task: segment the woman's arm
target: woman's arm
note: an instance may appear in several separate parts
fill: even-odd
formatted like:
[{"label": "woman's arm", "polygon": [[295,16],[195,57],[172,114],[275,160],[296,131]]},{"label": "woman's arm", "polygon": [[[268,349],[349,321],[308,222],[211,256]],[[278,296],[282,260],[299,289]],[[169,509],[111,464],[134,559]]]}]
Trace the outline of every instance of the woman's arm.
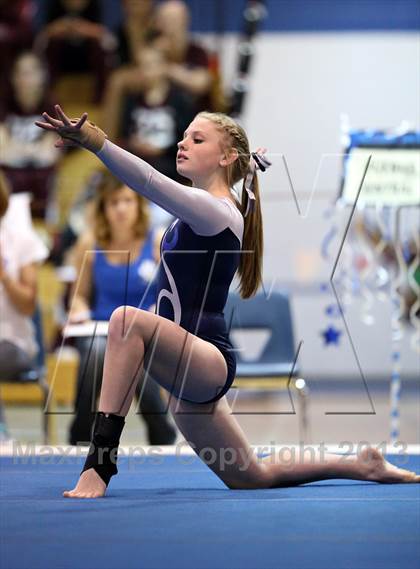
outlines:
[{"label": "woman's arm", "polygon": [[104,128],[110,138],[117,139],[120,135],[120,125],[123,112],[123,101],[125,96],[129,94],[141,92],[142,78],[137,68],[133,66],[125,66],[114,71],[108,80],[104,96],[104,109],[106,109],[103,119]]},{"label": "woman's arm", "polygon": [[1,267],[0,272],[0,283],[2,284],[9,299],[17,311],[26,316],[32,316],[35,310],[36,304],[37,278],[36,263],[32,263],[21,267],[18,280],[11,278]]},{"label": "woman's arm", "polygon": [[90,319],[90,300],[92,288],[92,267],[93,253],[86,253],[93,248],[93,238],[89,235],[82,235],[76,244],[74,255],[74,264],[77,276],[75,281],[72,286],[70,297],[69,317],[69,321],[73,323],[82,322]]},{"label": "woman's arm", "polygon": [[207,69],[200,67],[192,69],[188,69],[185,65],[175,64],[171,64],[168,69],[168,77],[175,83],[189,92],[199,96],[207,93],[211,86],[211,77],[210,73]]}]

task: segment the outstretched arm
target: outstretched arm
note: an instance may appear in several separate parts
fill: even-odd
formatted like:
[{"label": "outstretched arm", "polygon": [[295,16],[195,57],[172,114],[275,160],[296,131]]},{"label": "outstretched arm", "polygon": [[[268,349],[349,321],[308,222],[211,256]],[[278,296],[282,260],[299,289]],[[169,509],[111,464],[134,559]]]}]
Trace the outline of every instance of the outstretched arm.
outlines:
[{"label": "outstretched arm", "polygon": [[176,182],[159,172],[143,160],[119,147],[106,139],[106,135],[99,129],[87,121],[86,112],[80,120],[70,120],[57,104],[56,109],[59,120],[55,119],[44,113],[47,123],[36,122],[39,127],[55,132],[65,140],[58,142],[60,146],[76,144],[84,147],[94,152],[113,174],[128,186],[175,216],[186,222],[198,235],[214,235],[222,231],[227,227],[232,225],[235,208],[225,200],[216,198],[204,190],[186,186]]},{"label": "outstretched arm", "polygon": [[186,222],[199,235],[215,235],[230,225],[231,218],[234,214],[230,205],[224,200],[218,199],[204,190],[191,187],[178,183],[159,172],[143,160],[119,147],[106,139],[103,148],[96,154],[110,171],[128,186],[155,203],[173,215]]}]

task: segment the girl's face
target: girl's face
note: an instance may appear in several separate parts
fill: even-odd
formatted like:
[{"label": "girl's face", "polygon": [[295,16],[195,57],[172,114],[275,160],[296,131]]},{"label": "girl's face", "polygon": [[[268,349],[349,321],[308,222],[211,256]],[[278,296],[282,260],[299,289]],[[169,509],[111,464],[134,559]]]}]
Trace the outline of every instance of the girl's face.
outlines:
[{"label": "girl's face", "polygon": [[138,218],[138,201],[135,192],[126,187],[123,187],[111,193],[105,200],[104,208],[105,216],[110,225],[113,230],[123,229],[128,229],[134,226]]},{"label": "girl's face", "polygon": [[177,36],[181,33],[186,34],[189,24],[189,12],[187,6],[182,2],[165,2],[158,5],[155,12],[155,27],[157,31],[166,36],[170,37]]},{"label": "girl's face", "polygon": [[37,91],[44,86],[45,79],[45,75],[40,62],[37,57],[31,54],[26,54],[20,57],[16,63],[13,71],[12,80],[14,87],[20,92],[36,90]]},{"label": "girl's face", "polygon": [[212,176],[222,167],[226,166],[226,157],[223,147],[223,136],[214,123],[209,120],[202,117],[196,117],[191,123],[185,132],[183,140],[178,143],[177,164],[177,169],[178,173],[194,182],[204,181]]},{"label": "girl's face", "polygon": [[139,50],[136,59],[142,78],[142,80],[146,88],[153,86],[164,78],[165,70],[165,58],[163,54],[156,49],[142,47]]}]

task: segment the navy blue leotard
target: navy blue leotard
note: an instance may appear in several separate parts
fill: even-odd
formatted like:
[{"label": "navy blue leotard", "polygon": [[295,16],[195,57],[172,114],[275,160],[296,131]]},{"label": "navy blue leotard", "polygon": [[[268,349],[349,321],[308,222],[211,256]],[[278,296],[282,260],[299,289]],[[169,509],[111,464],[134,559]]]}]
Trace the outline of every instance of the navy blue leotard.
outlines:
[{"label": "navy blue leotard", "polygon": [[220,350],[226,361],[228,372],[226,381],[219,386],[217,395],[211,401],[219,399],[226,393],[233,381],[236,369],[236,361],[228,335],[223,310],[226,303],[229,287],[239,263],[240,242],[229,227],[214,236],[199,236],[184,222],[178,219],[169,227],[162,240],[161,249],[161,260],[157,282],[158,293],[156,307],[156,313],[177,323],[186,330],[212,343]]},{"label": "navy blue leotard", "polygon": [[227,376],[217,389],[214,397],[202,403],[208,403],[220,399],[229,389],[234,379],[236,368],[236,358],[229,339],[224,314],[229,288],[239,264],[243,232],[243,216],[230,197],[217,198],[204,190],[182,185],[161,174],[144,161],[106,140],[98,156],[112,172],[131,188],[156,203],[177,218],[167,229],[161,241],[161,261],[157,277],[157,291],[156,314],[175,322],[189,332],[215,345],[225,358],[228,370]]}]

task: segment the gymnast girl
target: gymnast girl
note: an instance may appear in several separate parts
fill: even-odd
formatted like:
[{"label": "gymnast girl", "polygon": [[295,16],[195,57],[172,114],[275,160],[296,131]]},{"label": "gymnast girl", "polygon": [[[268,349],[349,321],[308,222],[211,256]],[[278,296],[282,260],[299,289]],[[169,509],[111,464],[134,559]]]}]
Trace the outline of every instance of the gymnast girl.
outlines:
[{"label": "gymnast girl", "polygon": [[[194,118],[178,145],[176,164],[178,172],[191,182],[192,186],[177,183],[155,170],[146,162],[113,144],[99,128],[88,121],[86,112],[80,119],[70,120],[57,104],[55,118],[43,113],[45,122],[36,122],[38,126],[59,135],[57,146],[78,145],[94,153],[116,177],[132,189],[163,208],[176,217],[162,238],[155,313],[127,306],[114,310],[110,321],[100,399],[88,456],[75,488],[62,494],[70,498],[95,498],[104,496],[111,477],[117,473],[117,456],[119,441],[139,378],[144,373],[170,393],[169,407],[182,434],[195,452],[230,489],[259,489],[291,486],[333,478],[346,478],[387,483],[420,482],[420,475],[388,463],[377,448],[369,447],[354,455],[316,454],[309,457],[302,452],[286,463],[284,456],[256,457],[232,412],[225,396],[235,377],[236,360],[229,340],[223,312],[231,282],[238,271],[241,298],[254,296],[261,283],[263,244],[261,208],[256,170],[265,170],[269,164],[263,149],[251,154],[245,131],[233,120],[224,114],[201,112]],[[231,187],[244,179],[241,202],[235,198]],[[210,449],[211,460],[205,461],[206,449]]]}]

